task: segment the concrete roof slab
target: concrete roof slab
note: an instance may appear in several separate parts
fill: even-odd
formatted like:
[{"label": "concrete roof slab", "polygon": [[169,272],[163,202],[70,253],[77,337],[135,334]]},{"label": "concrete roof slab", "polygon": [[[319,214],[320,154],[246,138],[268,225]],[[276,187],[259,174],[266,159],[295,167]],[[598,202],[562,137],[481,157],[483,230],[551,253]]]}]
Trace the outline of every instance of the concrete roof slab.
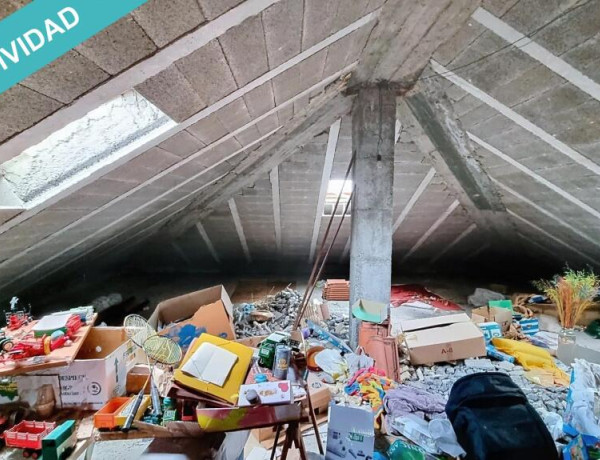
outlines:
[{"label": "concrete roof slab", "polygon": [[270,70],[267,58],[265,34],[260,16],[255,16],[247,19],[237,26],[228,31],[218,39],[222,46],[232,71],[239,86],[243,86]]},{"label": "concrete roof slab", "polygon": [[197,152],[203,148],[206,145],[187,131],[184,130],[179,132],[165,141],[158,145],[160,148],[176,155],[183,159]]},{"label": "concrete roof slab", "polygon": [[282,0],[264,11],[262,16],[268,59],[271,68],[274,68],[301,52],[303,9],[303,2],[295,0]]},{"label": "concrete roof slab", "polygon": [[208,20],[212,20],[239,4],[245,0],[198,0],[202,11]]},{"label": "concrete roof slab", "polygon": [[29,127],[59,109],[62,105],[60,102],[21,85],[15,85],[0,95],[0,116],[1,124],[5,126],[4,133],[4,138],[0,139],[1,141],[8,137]]},{"label": "concrete roof slab", "polygon": [[76,50],[95,63],[109,74],[114,75],[153,53],[157,48],[148,36],[132,17],[128,15],[118,21],[76,47]]},{"label": "concrete roof slab", "polygon": [[109,75],[94,63],[77,52],[72,50],[52,62],[21,82],[22,85],[27,87],[65,104],[69,103],[82,94],[109,78]]},{"label": "concrete roof slab", "polygon": [[191,85],[202,100],[209,104],[215,103],[238,88],[222,50],[217,40],[213,40],[207,44],[176,63],[177,67]]},{"label": "concrete roof slab", "polygon": [[174,64],[135,88],[137,91],[177,122],[183,121],[206,107],[206,104],[196,92],[184,75],[179,71]]},{"label": "concrete roof slab", "polygon": [[158,47],[162,47],[201,24],[205,19],[196,0],[150,0],[132,12],[133,16]]}]

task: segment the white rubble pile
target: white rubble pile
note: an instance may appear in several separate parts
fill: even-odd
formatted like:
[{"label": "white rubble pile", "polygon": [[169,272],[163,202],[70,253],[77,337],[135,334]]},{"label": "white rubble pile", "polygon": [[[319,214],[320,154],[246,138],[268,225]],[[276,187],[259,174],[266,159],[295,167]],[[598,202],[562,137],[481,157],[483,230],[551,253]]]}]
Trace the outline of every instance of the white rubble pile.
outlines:
[{"label": "white rubble pile", "polygon": [[543,416],[544,411],[559,413],[562,417],[566,408],[566,398],[568,387],[544,387],[533,383],[525,378],[525,371],[522,366],[517,365],[504,361],[492,361],[488,359],[469,359],[454,365],[446,364],[429,367],[422,366],[414,368],[407,364],[402,365],[402,379],[405,384],[426,390],[432,393],[442,395],[447,399],[455,381],[467,375],[479,372],[498,372],[507,373],[511,378],[524,392],[532,406]]},{"label": "white rubble pile", "polygon": [[[279,331],[290,331],[293,325],[302,297],[298,291],[290,288],[287,288],[274,295],[269,295],[262,301],[251,304],[246,304],[236,305],[234,312],[234,321],[237,337],[239,338],[268,335],[272,332]],[[271,318],[264,320],[258,320],[253,318]]]}]

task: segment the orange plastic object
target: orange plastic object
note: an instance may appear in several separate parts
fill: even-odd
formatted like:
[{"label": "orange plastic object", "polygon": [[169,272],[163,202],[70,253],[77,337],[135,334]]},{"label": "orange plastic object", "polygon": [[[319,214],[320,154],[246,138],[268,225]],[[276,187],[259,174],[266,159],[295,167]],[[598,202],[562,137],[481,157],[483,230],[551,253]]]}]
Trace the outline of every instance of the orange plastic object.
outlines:
[{"label": "orange plastic object", "polygon": [[366,350],[370,341],[374,337],[389,337],[389,325],[387,321],[381,324],[377,324],[365,321],[360,322],[358,345]]},{"label": "orange plastic object", "polygon": [[118,397],[112,399],[94,415],[94,427],[100,429],[115,429],[118,425],[116,417],[131,398],[125,397]]},{"label": "orange plastic object", "polygon": [[308,369],[312,371],[317,372],[321,371],[321,369],[317,364],[315,360],[315,355],[326,348],[322,346],[314,346],[316,347],[311,347],[307,352],[307,365]]}]

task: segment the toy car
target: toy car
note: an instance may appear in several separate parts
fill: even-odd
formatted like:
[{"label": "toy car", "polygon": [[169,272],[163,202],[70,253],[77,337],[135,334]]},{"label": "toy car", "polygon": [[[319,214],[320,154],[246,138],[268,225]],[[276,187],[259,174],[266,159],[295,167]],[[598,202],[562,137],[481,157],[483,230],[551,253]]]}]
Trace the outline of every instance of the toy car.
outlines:
[{"label": "toy car", "polygon": [[43,460],[61,460],[67,458],[71,453],[77,441],[77,434],[74,420],[68,420],[59,426],[44,438],[42,440],[42,450]]},{"label": "toy car", "polygon": [[56,423],[52,422],[23,421],[3,433],[6,446],[23,449],[23,456],[36,459],[41,456],[42,444],[42,439],[52,432],[56,427]]}]

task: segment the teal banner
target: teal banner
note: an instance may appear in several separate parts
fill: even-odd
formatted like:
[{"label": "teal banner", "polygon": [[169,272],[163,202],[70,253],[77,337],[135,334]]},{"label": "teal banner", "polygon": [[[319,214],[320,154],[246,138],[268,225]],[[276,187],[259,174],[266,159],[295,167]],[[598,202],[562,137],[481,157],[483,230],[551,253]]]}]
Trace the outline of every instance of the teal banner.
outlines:
[{"label": "teal banner", "polygon": [[0,22],[0,93],[5,91],[118,20],[149,0],[35,0]]}]

